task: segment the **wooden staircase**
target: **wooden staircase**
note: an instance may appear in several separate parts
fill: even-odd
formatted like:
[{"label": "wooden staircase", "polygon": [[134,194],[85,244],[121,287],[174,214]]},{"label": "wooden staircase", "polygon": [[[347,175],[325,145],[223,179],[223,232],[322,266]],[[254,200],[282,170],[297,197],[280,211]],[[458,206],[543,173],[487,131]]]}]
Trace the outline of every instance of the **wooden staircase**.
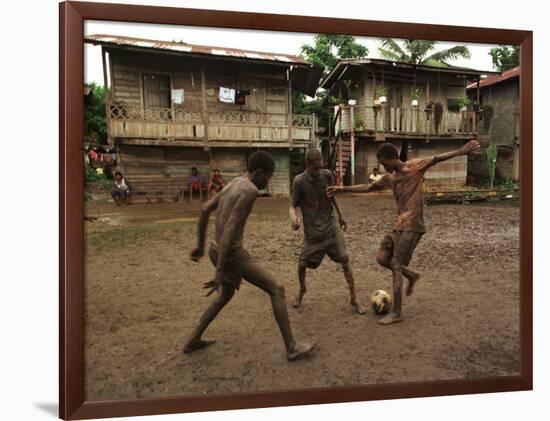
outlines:
[{"label": "wooden staircase", "polygon": [[[345,139],[341,138],[335,145],[336,149],[335,153],[336,157],[334,167],[335,172],[338,179],[343,180],[345,178],[347,171],[351,164],[351,143],[349,139]],[[341,172],[340,169],[340,154],[341,156]]]},{"label": "wooden staircase", "polygon": [[[341,115],[342,111],[341,109],[335,114],[329,129],[329,145],[328,168],[332,171],[334,171],[338,180],[343,184],[343,181],[351,164],[351,142],[349,138],[344,138],[344,134],[342,130],[337,131],[337,124]],[[335,136],[331,136],[330,133],[335,133]]]}]

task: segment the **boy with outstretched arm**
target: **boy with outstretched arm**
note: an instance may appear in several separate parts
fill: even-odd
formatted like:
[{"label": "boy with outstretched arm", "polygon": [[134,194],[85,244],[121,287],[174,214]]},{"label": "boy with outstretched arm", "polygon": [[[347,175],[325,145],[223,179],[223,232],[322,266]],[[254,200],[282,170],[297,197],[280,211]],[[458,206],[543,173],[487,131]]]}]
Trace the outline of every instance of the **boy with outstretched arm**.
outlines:
[{"label": "boy with outstretched arm", "polygon": [[198,245],[191,254],[191,259],[197,262],[204,254],[206,231],[210,214],[216,209],[215,238],[210,247],[209,256],[216,269],[214,280],[204,283],[204,288],[208,289],[207,295],[219,290],[219,295],[203,314],[198,325],[191,334],[184,348],[184,352],[188,353],[215,343],[201,338],[203,333],[221,310],[231,299],[238,288],[242,278],[266,292],[270,296],[274,315],[284,341],[289,361],[300,359],[313,353],[317,344],[296,342],[292,333],[286,305],[283,286],[259,263],[252,258],[242,244],[244,228],[258,194],[258,189],[265,189],[275,169],[274,159],[267,152],[259,151],[252,154],[248,162],[247,174],[237,177],[227,184],[221,192],[205,204],[201,212],[199,223]]},{"label": "boy with outstretched arm", "polygon": [[377,149],[377,159],[387,172],[380,180],[368,185],[342,186],[329,187],[327,191],[330,197],[339,191],[362,192],[368,192],[388,187],[392,188],[397,207],[397,220],[393,228],[393,233],[384,237],[377,255],[377,262],[382,266],[392,271],[393,279],[393,306],[391,312],[378,322],[384,325],[403,321],[402,304],[402,276],[408,279],[406,295],[411,295],[415,284],[418,280],[420,275],[407,268],[412,257],[414,251],[422,236],[426,232],[423,217],[423,201],[422,186],[425,172],[432,166],[455,157],[475,152],[481,148],[478,140],[471,140],[461,148],[457,150],[434,156],[428,159],[417,159],[404,162],[400,160],[397,148],[392,143],[384,143]]}]

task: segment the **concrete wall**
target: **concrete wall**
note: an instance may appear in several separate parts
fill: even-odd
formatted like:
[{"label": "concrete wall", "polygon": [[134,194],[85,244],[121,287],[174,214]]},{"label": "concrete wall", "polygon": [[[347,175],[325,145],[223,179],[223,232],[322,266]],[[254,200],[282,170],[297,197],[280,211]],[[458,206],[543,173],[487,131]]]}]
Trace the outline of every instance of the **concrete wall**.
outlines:
[{"label": "concrete wall", "polygon": [[[520,110],[519,95],[519,79],[516,79],[481,89],[480,94],[481,103],[484,108],[489,105],[493,107],[493,114],[488,130],[484,120],[479,127],[480,140],[485,144],[494,144],[498,146],[496,178],[519,180],[519,114]],[[469,156],[468,172],[475,177],[488,178],[488,168],[484,154],[476,156]],[[470,95],[476,96],[476,91],[470,91]]]},{"label": "concrete wall", "polygon": [[487,132],[484,122],[480,125],[479,135],[488,135],[490,142],[499,145],[515,145],[516,127],[518,123],[516,116],[519,116],[520,107],[519,100],[519,86],[518,79],[514,79],[512,82],[506,82],[485,88],[481,90],[481,102],[484,107],[491,105],[494,110],[489,129]]}]

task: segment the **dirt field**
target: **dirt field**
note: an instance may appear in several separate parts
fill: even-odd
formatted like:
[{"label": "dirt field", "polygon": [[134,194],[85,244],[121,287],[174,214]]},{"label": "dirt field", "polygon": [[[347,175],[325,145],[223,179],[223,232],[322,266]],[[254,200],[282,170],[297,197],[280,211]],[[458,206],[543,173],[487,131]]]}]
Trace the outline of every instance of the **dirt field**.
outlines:
[{"label": "dirt field", "polygon": [[[427,232],[418,247],[410,267],[423,273],[412,297],[404,297],[405,323],[381,327],[371,309],[364,317],[353,313],[348,303],[348,290],[341,270],[327,258],[317,271],[308,271],[308,289],[302,309],[294,310],[289,304],[297,289],[296,265],[302,234],[291,231],[288,219],[288,199],[259,198],[245,232],[245,246],[285,285],[290,317],[296,338],[318,339],[320,348],[316,357],[288,364],[267,296],[245,282],[204,336],[217,340],[217,344],[189,355],[181,354],[183,342],[212,298],[205,298],[201,285],[215,273],[208,259],[193,264],[187,256],[195,243],[199,202],[118,207],[106,201],[87,201],[87,215],[98,216],[97,222],[86,222],[86,400],[97,400],[211,393],[256,391],[327,386],[511,375],[519,373],[519,209],[513,205],[439,205],[425,208]],[[395,215],[395,204],[389,195],[358,195],[338,197],[350,229],[346,235],[360,298],[365,302],[374,289],[391,289],[391,273],[378,267],[374,258],[382,235],[390,231]]]}]

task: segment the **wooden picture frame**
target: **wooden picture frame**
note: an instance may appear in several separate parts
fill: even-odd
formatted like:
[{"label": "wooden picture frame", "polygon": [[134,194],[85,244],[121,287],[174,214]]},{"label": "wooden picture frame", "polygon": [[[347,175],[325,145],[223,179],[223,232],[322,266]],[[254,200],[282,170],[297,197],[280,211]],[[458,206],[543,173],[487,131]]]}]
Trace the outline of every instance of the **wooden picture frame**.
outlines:
[{"label": "wooden picture frame", "polygon": [[[532,344],[532,305],[533,301],[532,264],[532,200],[533,34],[527,31],[374,21],[175,8],[79,2],[64,2],[59,5],[60,35],[60,110],[60,200],[59,323],[59,416],[64,419],[75,419],[125,416],[311,404],[463,394],[531,390],[533,385]],[[183,396],[117,401],[84,401],[84,308],[83,159],[83,99],[82,94],[83,72],[83,29],[85,20],[101,20],[214,27],[316,33],[323,27],[323,33],[483,43],[520,45],[521,63],[520,91],[521,173],[520,206],[520,376],[505,377],[333,387],[300,390],[226,394],[211,396]]]}]

